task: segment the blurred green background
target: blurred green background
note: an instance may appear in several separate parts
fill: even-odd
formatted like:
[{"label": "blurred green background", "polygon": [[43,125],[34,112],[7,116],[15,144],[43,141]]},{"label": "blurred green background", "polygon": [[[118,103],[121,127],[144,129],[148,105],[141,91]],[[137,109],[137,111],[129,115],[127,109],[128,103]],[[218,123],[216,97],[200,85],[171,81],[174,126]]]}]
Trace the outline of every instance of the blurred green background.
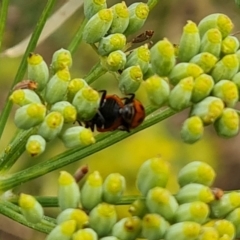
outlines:
[{"label": "blurred green background", "polygon": [[[212,126],[206,127],[203,139],[197,143],[192,145],[184,144],[180,138],[181,126],[189,111],[185,111],[134,135],[125,140],[80,161],[63,168],[72,173],[79,167],[85,164],[89,166],[90,172],[98,170],[104,178],[110,173],[118,172],[126,176],[127,186],[127,194],[137,194],[138,192],[135,187],[135,180],[137,171],[142,162],[147,159],[159,155],[171,164],[173,173],[168,186],[173,193],[177,191],[176,176],[179,169],[188,162],[198,160],[210,163],[218,173],[214,186],[219,187],[225,190],[240,189],[240,135],[229,140],[218,138]],[[204,17],[212,13],[223,13],[229,16],[235,25],[234,32],[240,31],[240,11],[232,0],[203,0],[199,1],[187,0],[162,0],[150,13],[147,23],[139,33],[145,30],[154,30],[155,34],[151,41],[155,42],[166,36],[172,43],[178,43],[181,35],[182,29],[188,19],[197,23]],[[17,44],[32,32],[41,13],[47,1],[27,1],[11,0],[3,43],[1,52]],[[76,13],[34,50],[43,56],[46,62],[50,64],[52,54],[60,48],[67,48],[83,18],[83,11],[81,7]],[[50,195],[55,196],[57,192],[57,179],[59,170],[25,184],[18,188],[15,192],[23,192],[34,195]],[[98,60],[98,56],[88,44],[82,43],[73,57],[72,77],[84,77]],[[25,239],[44,239],[44,235],[15,223],[4,217],[0,217],[0,239],[12,240]],[[0,70],[1,81],[0,94],[0,108],[2,109],[7,95],[20,63],[21,57],[13,58],[1,57]],[[65,150],[64,145],[57,140],[48,144],[47,151],[38,158],[30,158],[25,153],[13,168],[12,173],[45,160]],[[118,93],[116,80],[110,74],[106,74],[95,82],[92,86],[96,89],[106,89],[111,93]],[[16,129],[13,122],[14,107],[0,143],[0,149],[4,150],[8,142],[12,137]],[[147,106],[148,102],[143,88],[137,92],[137,97]],[[63,5],[66,1],[58,0],[54,12]],[[59,211],[51,209],[45,212],[54,217]],[[118,1],[108,1],[108,5],[111,6]],[[127,6],[135,1],[126,1]],[[128,214],[125,208],[124,213]]]}]

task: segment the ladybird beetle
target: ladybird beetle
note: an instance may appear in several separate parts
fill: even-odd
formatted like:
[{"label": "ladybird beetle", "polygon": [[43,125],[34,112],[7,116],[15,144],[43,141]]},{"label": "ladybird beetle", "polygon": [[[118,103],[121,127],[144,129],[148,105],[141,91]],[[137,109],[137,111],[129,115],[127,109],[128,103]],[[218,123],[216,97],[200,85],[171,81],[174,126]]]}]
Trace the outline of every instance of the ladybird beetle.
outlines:
[{"label": "ladybird beetle", "polygon": [[100,106],[97,112],[93,118],[85,123],[87,128],[89,127],[93,131],[96,126],[97,131],[101,132],[112,131],[117,129],[128,132],[132,129],[140,125],[143,121],[145,117],[145,111],[143,105],[138,100],[134,99],[135,95],[131,93],[130,97],[121,98],[116,95],[107,95],[105,90],[104,90],[100,101]]}]

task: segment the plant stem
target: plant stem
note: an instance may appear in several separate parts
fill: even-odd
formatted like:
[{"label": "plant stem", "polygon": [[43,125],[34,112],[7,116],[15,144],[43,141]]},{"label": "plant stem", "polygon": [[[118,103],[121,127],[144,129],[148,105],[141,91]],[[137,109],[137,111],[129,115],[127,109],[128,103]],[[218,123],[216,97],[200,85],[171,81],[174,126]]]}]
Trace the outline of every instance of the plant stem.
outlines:
[{"label": "plant stem", "polygon": [[2,4],[0,12],[0,49],[1,49],[3,38],[4,31],[6,24],[7,15],[8,11],[9,0],[3,0],[1,6]]},{"label": "plant stem", "polygon": [[100,62],[96,63],[98,64],[95,64],[86,77],[84,78],[87,83],[90,84],[92,83],[98,78],[107,72],[107,70],[103,68]]},{"label": "plant stem", "polygon": [[[57,0],[48,0],[48,1],[37,24],[35,29],[30,40],[27,48],[21,62],[17,72],[16,76],[12,85],[12,87],[17,83],[22,80],[23,77],[25,73],[27,66],[27,58],[29,55],[29,53],[35,49],[37,42],[44,26],[51,11],[56,1]],[[12,107],[12,103],[9,99],[9,95],[11,94],[11,91],[9,91],[5,104],[0,117],[0,139],[1,137],[3,132],[9,115]]]},{"label": "plant stem", "polygon": [[78,161],[94,153],[99,151],[120,141],[138,132],[171,116],[175,114],[176,112],[169,108],[163,110],[153,114],[137,128],[132,130],[130,133],[126,132],[119,131],[111,132],[100,134],[96,137],[96,143],[89,146],[71,149],[44,162],[35,165],[29,168],[13,174],[10,176],[5,178],[0,181],[0,191],[5,191],[11,189],[16,186],[20,185],[25,182],[31,180],[62,167],[74,162]]}]

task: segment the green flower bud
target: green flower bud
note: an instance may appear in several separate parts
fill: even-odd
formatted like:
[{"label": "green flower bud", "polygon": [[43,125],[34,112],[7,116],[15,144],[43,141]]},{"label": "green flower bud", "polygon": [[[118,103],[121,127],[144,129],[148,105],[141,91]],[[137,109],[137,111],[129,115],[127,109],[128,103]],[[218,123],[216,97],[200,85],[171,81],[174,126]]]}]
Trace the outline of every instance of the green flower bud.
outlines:
[{"label": "green flower bud", "polygon": [[224,56],[221,60],[217,62],[212,71],[211,74],[215,82],[218,82],[219,80],[226,79],[232,79],[233,76],[238,72],[239,66],[239,62],[236,54],[231,54]]},{"label": "green flower bud", "polygon": [[197,239],[197,238],[200,233],[201,228],[200,224],[193,222],[188,221],[184,222],[176,223],[170,226],[166,232],[164,240],[171,240],[175,239],[182,240],[193,240]]},{"label": "green flower bud", "polygon": [[64,222],[59,225],[56,226],[49,234],[46,239],[47,240],[68,240],[72,239],[72,235],[75,231],[76,227],[76,223],[75,220],[69,220]]},{"label": "green flower bud", "polygon": [[114,206],[106,203],[101,203],[96,206],[96,207],[92,209],[89,215],[89,219],[90,227],[97,233],[99,237],[106,236],[109,234],[113,226],[117,221],[117,214]]},{"label": "green flower bud", "polygon": [[230,107],[234,107],[236,104],[239,98],[238,91],[238,89],[235,83],[231,81],[227,80],[221,80],[214,85],[212,93],[213,95],[214,96],[219,98],[224,102],[225,106]]},{"label": "green flower bud", "polygon": [[139,235],[141,231],[141,219],[137,217],[125,217],[127,218],[123,218],[120,220],[113,226],[112,231],[112,235],[122,240],[132,240],[136,239]]},{"label": "green flower bud", "polygon": [[236,110],[235,110],[231,108],[225,108],[221,116],[214,124],[215,129],[218,135],[222,137],[227,137],[227,138],[235,136],[239,133],[239,116]]},{"label": "green flower bud", "polygon": [[67,69],[63,69],[58,71],[57,71],[55,75],[50,79],[46,87],[45,98],[48,103],[52,104],[63,100],[67,93],[67,90],[70,79],[70,74],[68,70]]},{"label": "green flower bud", "polygon": [[44,215],[42,206],[40,204],[33,196],[22,193],[21,192],[19,199],[19,205],[22,213],[26,219],[28,221],[31,223],[36,223],[40,222],[43,218],[43,214]]},{"label": "green flower bud", "polygon": [[149,240],[155,240],[162,239],[165,233],[169,226],[168,222],[163,218],[160,215],[152,213],[153,214],[147,214],[143,217],[142,224],[142,233],[141,233],[143,237]]},{"label": "green flower bud", "polygon": [[203,202],[198,201],[194,201],[196,202],[187,203],[180,205],[175,214],[175,221],[178,222],[192,221],[197,223],[201,224],[205,223],[209,215],[209,208],[207,204]]},{"label": "green flower bud", "polygon": [[81,229],[74,233],[71,239],[74,240],[98,240],[98,238],[97,234],[93,229],[89,228],[84,228],[86,229]]},{"label": "green flower bud", "polygon": [[214,199],[214,195],[209,187],[205,186],[201,184],[195,183],[191,183],[182,187],[179,191],[175,196],[179,204],[187,203],[196,201],[200,201],[205,203],[209,203],[213,201]]},{"label": "green flower bud", "polygon": [[61,136],[61,138],[66,148],[72,148],[82,146],[87,146],[91,144],[95,143],[95,139],[91,130],[81,126],[73,126],[75,127],[71,127],[65,130]]},{"label": "green flower bud", "polygon": [[229,221],[234,225],[236,232],[236,238],[239,238],[240,236],[240,208],[237,208],[234,210],[225,217],[225,219]]},{"label": "green flower bud", "polygon": [[35,81],[37,84],[37,90],[41,91],[42,90],[45,88],[49,77],[49,72],[48,67],[44,60],[43,59],[39,54],[31,53],[30,52],[28,59],[27,58],[28,66],[27,71],[28,79]]},{"label": "green flower bud", "polygon": [[[58,180],[59,187],[58,188],[58,203],[61,210],[64,210],[68,208],[76,208],[79,206],[80,202],[80,191],[77,183],[72,175],[65,171],[61,171]],[[74,220],[75,224],[77,223]]]},{"label": "green flower bud", "polygon": [[88,176],[81,190],[82,199],[81,197],[83,207],[84,209],[91,210],[101,202],[102,202],[103,185],[103,181],[101,176],[99,172],[97,171],[95,171]]},{"label": "green flower bud", "polygon": [[159,187],[154,187],[148,191],[148,193],[146,197],[146,204],[148,208],[150,213],[155,213],[159,214],[163,217],[168,221],[169,221],[173,220],[175,213],[178,207],[178,204],[174,196],[166,189]]},{"label": "green flower bud", "polygon": [[100,10],[108,8],[107,7],[106,0],[84,0],[83,3],[84,10],[84,14],[87,19],[89,19],[94,15],[100,11]]},{"label": "green flower bud", "polygon": [[[147,79],[153,76],[154,75],[158,75],[156,74],[155,73],[152,67],[152,66],[151,62],[148,66],[148,70],[146,72],[143,77],[143,79]],[[162,77],[165,79],[167,78]],[[168,83],[168,78],[167,81]]]},{"label": "green flower bud", "polygon": [[118,173],[113,173],[109,175],[108,175],[103,184],[103,197],[104,201],[108,203],[115,204],[120,200],[126,188],[126,182],[124,177]]},{"label": "green flower bud", "polygon": [[202,225],[200,234],[197,239],[198,240],[219,240],[219,235],[216,229],[212,227],[203,227]]},{"label": "green flower bud", "polygon": [[43,104],[35,103],[32,103],[25,105],[17,109],[15,113],[14,120],[16,126],[21,129],[25,129],[26,130],[38,125],[39,124],[44,120],[46,112],[46,108]]},{"label": "green flower bud", "polygon": [[123,50],[126,44],[126,39],[125,35],[124,35],[120,33],[114,33],[116,34],[111,34],[105,37],[101,38],[101,39],[98,46],[98,53],[103,56],[107,55],[112,52],[116,50]]},{"label": "green flower bud", "polygon": [[140,66],[133,66],[126,68],[121,74],[119,77],[119,82],[118,86],[120,90],[123,94],[128,94],[136,92],[140,86],[141,83],[143,79],[143,74],[141,69]]},{"label": "green flower bud", "polygon": [[46,141],[48,141],[52,140],[58,136],[62,129],[64,120],[62,114],[58,112],[50,112],[45,118],[43,122],[40,125],[38,130],[38,134],[42,136]]},{"label": "green flower bud", "polygon": [[163,40],[159,41],[152,47],[150,51],[151,55],[151,65],[154,72],[160,76],[168,76],[168,75],[175,65],[176,61],[174,48],[172,44],[168,39],[164,38]]},{"label": "green flower bud", "polygon": [[111,26],[109,30],[109,33],[123,33],[126,29],[128,27],[129,21],[129,11],[127,7],[125,2],[120,2],[122,3],[118,3],[112,6],[111,8],[113,11],[113,20]]},{"label": "green flower bud", "polygon": [[170,91],[170,87],[167,81],[157,75],[154,75],[150,77],[143,83],[147,93],[149,99],[151,103],[151,104],[161,107],[167,103],[169,97]]},{"label": "green flower bud", "polygon": [[60,112],[64,119],[64,123],[74,123],[76,121],[77,113],[76,108],[70,103],[66,101],[62,101],[58,102],[53,105],[52,104],[51,111]]},{"label": "green flower bud", "polygon": [[146,196],[148,192],[151,188],[159,186],[165,188],[169,178],[169,164],[161,158],[160,157],[156,157],[148,160],[143,163],[138,171],[137,176],[136,183],[137,187],[144,196]]},{"label": "green flower bud", "polygon": [[212,54],[208,52],[203,52],[194,56],[190,61],[190,63],[194,63],[201,67],[205,74],[206,73],[207,73],[211,71],[211,70],[214,66],[218,60],[218,58]]},{"label": "green flower bud", "polygon": [[58,225],[69,220],[75,220],[77,229],[81,229],[85,227],[89,224],[89,217],[84,211],[80,209],[69,208],[64,210],[58,215],[56,220]]},{"label": "green flower bud", "polygon": [[[219,235],[219,239],[234,239],[235,235],[235,230],[234,226],[231,222],[224,219],[223,219],[216,221],[214,224],[214,228],[218,231]],[[225,235],[229,236],[229,238],[225,238]],[[224,238],[221,238],[222,237]]]},{"label": "green flower bud", "polygon": [[216,97],[209,96],[198,103],[193,105],[190,115],[193,116],[199,116],[205,125],[208,125],[213,123],[216,119],[220,117],[222,113],[224,108],[224,104],[222,100]]},{"label": "green flower bud", "polygon": [[[240,50],[239,50],[235,53],[238,59],[239,63],[240,63]],[[239,67],[239,69],[240,69],[240,68]],[[240,65],[240,64],[239,64],[239,65]]]},{"label": "green flower bud", "polygon": [[125,66],[126,68],[131,66],[138,65],[139,65],[144,75],[144,73],[146,73],[149,67],[150,57],[150,51],[147,44],[141,46],[140,47],[133,50],[127,57],[127,62]]},{"label": "green flower bud", "polygon": [[99,239],[101,240],[119,240],[119,239],[113,236],[109,236],[105,237]]},{"label": "green flower bud", "polygon": [[216,174],[214,170],[211,166],[206,163],[199,161],[194,161],[189,163],[182,168],[180,170],[178,174],[178,182],[181,187],[191,183],[197,183],[202,184],[206,186],[211,186],[215,179]]},{"label": "green flower bud", "polygon": [[27,89],[17,89],[19,90],[15,90],[10,96],[9,99],[15,104],[17,104],[21,106],[26,105],[32,103],[41,103],[41,101],[39,97],[34,91]]},{"label": "green flower bud", "polygon": [[77,109],[78,116],[80,121],[86,121],[91,120],[96,113],[99,106],[100,98],[99,93],[90,87],[88,85],[77,92],[72,102],[73,106]]},{"label": "green flower bud", "polygon": [[209,96],[214,86],[214,82],[213,78],[209,75],[205,74],[201,74],[201,75],[194,79],[194,85],[192,93],[192,99],[191,97],[192,102],[196,103],[199,102],[208,96]]},{"label": "green flower bud", "polygon": [[204,129],[203,123],[201,119],[197,116],[193,116],[188,118],[184,121],[181,131],[181,137],[185,143],[190,143],[190,144],[194,143],[199,140],[200,140],[203,135]]},{"label": "green flower bud", "polygon": [[128,8],[129,10],[129,17],[130,15],[129,22],[127,29],[124,32],[125,35],[129,35],[138,31],[144,24],[147,18],[149,13],[149,9],[148,5],[142,2],[132,3]]},{"label": "green flower bud", "polygon": [[179,46],[179,50],[178,57],[181,62],[187,62],[199,52],[200,44],[200,38],[199,31],[197,26],[194,22],[190,21],[188,21],[186,25],[185,25],[183,29],[183,33],[180,40]]},{"label": "green flower bud", "polygon": [[237,73],[233,76],[232,81],[233,82],[235,83],[238,89],[238,94],[240,97],[240,72]]},{"label": "green flower bud", "polygon": [[88,86],[88,85],[84,79],[80,78],[75,78],[71,80],[68,85],[67,98],[69,102],[73,102],[72,101],[76,93],[84,87]]},{"label": "green flower bud", "polygon": [[191,102],[191,98],[194,85],[194,81],[193,77],[187,77],[183,79],[171,90],[169,97],[169,106],[173,109],[177,111],[179,111],[189,106]]},{"label": "green flower bud", "polygon": [[178,63],[178,64],[174,66],[169,76],[170,82],[174,85],[175,85],[181,81],[179,80],[181,80],[188,77],[196,78],[199,76],[203,73],[203,70],[197,65],[193,63]]},{"label": "green flower bud", "polygon": [[133,216],[137,216],[141,218],[146,214],[148,213],[148,210],[146,205],[146,201],[143,199],[139,199],[135,200],[130,206],[128,212]]},{"label": "green flower bud", "polygon": [[52,57],[51,68],[54,73],[58,72],[59,70],[68,69],[72,66],[72,59],[71,52],[65,49],[62,48],[56,51],[55,51]]},{"label": "green flower bud", "polygon": [[222,40],[222,36],[220,31],[216,28],[212,28],[207,31],[206,32],[203,36],[200,47],[200,52],[207,52],[213,55],[218,58],[220,57]]},{"label": "green flower bud", "polygon": [[240,206],[240,193],[235,191],[228,193],[226,193],[219,199],[212,202],[211,202],[210,206],[211,210],[211,216],[215,218],[223,218],[229,213]]},{"label": "green flower bud", "polygon": [[211,14],[202,19],[198,25],[199,31],[201,36],[203,36],[206,31],[212,28],[217,28],[221,33],[223,37],[224,38],[229,35],[233,28],[233,24],[229,17],[223,14],[219,13],[214,13],[216,14]]},{"label": "green flower bud", "polygon": [[99,42],[101,38],[105,36],[109,29],[112,23],[113,19],[113,10],[111,9],[103,9],[99,11],[94,15],[92,16],[85,26],[82,34],[84,42],[89,43],[89,44]]},{"label": "green flower bud", "polygon": [[221,48],[221,52],[224,54],[232,54],[236,52],[238,50],[239,46],[239,41],[235,36],[231,36],[231,35],[223,39]]},{"label": "green flower bud", "polygon": [[106,59],[105,66],[108,71],[116,71],[124,69],[125,65],[127,60],[126,61],[126,56],[124,52],[120,50],[116,50],[118,51],[114,51],[109,54]]},{"label": "green flower bud", "polygon": [[46,141],[42,136],[38,135],[33,135],[29,137],[26,144],[26,150],[32,157],[36,157],[42,154],[45,150],[46,145]]}]

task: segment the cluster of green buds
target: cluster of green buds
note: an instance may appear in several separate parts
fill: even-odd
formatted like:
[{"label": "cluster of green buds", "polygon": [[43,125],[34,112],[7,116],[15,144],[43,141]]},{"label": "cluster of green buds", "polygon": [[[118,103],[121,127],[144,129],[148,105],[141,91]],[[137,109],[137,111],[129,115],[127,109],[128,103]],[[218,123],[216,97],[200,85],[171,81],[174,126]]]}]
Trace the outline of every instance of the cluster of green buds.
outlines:
[{"label": "cluster of green buds", "polygon": [[34,128],[34,134],[30,136],[26,144],[26,151],[32,156],[38,156],[43,153],[46,147],[46,143],[58,137],[62,140],[65,146],[70,148],[80,146],[85,146],[94,143],[95,141],[92,131],[82,126],[72,126],[77,121],[86,121],[92,118],[95,114],[99,106],[100,97],[98,92],[89,86],[84,79],[80,78],[71,79],[69,69],[72,64],[72,58],[70,52],[64,49],[60,49],[53,54],[50,70],[40,54],[31,53],[28,58],[28,79],[21,82],[16,85],[10,97],[11,101],[19,106],[15,113],[14,120],[16,126],[20,129],[26,130]]},{"label": "cluster of green buds", "polygon": [[[77,178],[65,171],[60,172],[58,180],[58,201],[60,212],[56,219],[56,225],[46,238],[47,240],[64,239],[68,240],[89,239],[115,240],[119,239],[124,240],[133,240],[139,238],[143,238],[151,240],[156,240],[160,239],[167,240],[177,239],[184,240],[231,240],[240,237],[240,193],[236,191],[228,192],[224,193],[221,189],[211,187],[215,179],[216,174],[212,167],[206,163],[198,161],[191,162],[180,169],[177,178],[179,187],[176,193],[172,194],[166,187],[170,176],[170,165],[160,157],[156,157],[147,160],[141,166],[137,173],[136,180],[136,185],[140,193],[138,196],[132,197],[123,196],[126,189],[125,177],[117,173],[111,173],[104,179],[98,171],[94,171],[87,176],[85,181],[79,187]],[[43,209],[36,199],[29,195],[21,194],[19,200],[19,205],[22,213],[28,221],[35,224],[39,222],[43,219]],[[129,204],[129,215],[120,217],[115,207],[120,204]]]}]

